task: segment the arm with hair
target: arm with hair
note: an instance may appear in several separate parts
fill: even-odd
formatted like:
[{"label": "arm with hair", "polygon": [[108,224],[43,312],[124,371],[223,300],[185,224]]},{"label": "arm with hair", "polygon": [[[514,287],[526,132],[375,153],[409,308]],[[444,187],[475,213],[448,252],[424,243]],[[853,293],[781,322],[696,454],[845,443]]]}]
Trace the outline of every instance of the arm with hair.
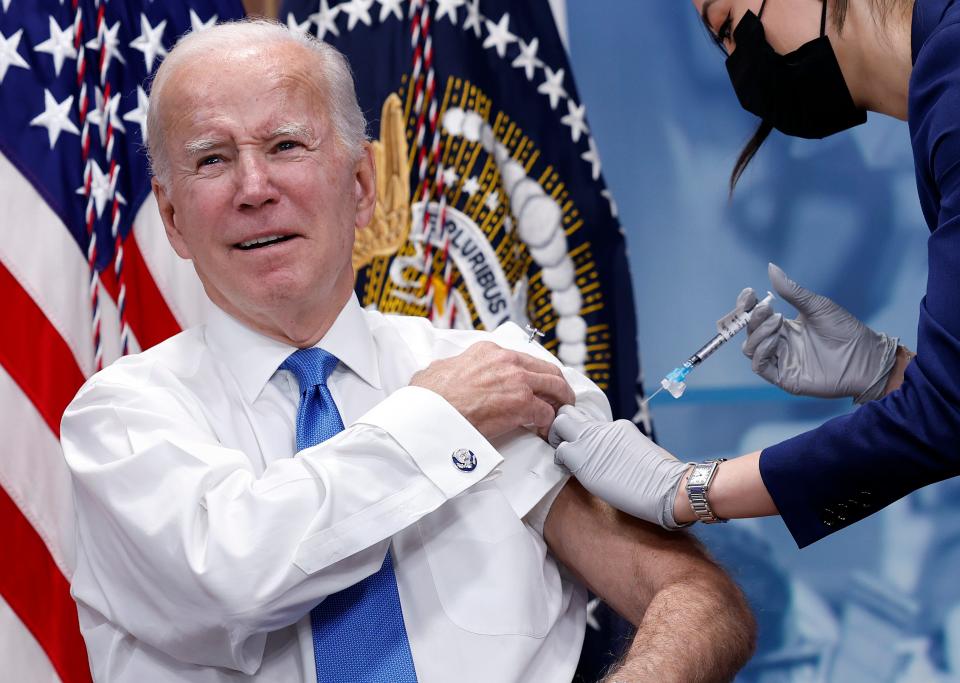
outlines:
[{"label": "arm with hair", "polygon": [[631,646],[608,680],[620,683],[649,682],[705,683],[729,681],[747,661],[755,646],[755,621],[739,589],[690,536],[681,532],[668,532],[619,512],[587,493],[577,482],[570,481],[555,501],[545,523],[544,536],[553,554],[579,577],[581,581],[639,629]]}]

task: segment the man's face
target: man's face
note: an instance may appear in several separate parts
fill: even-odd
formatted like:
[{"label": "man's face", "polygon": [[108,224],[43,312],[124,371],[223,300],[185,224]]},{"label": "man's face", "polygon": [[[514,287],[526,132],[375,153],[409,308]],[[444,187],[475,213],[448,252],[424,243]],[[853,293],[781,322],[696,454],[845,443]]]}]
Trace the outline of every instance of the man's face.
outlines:
[{"label": "man's face", "polygon": [[312,332],[289,332],[303,320],[317,317],[317,310],[326,311],[331,322],[353,288],[351,256],[355,230],[370,221],[375,197],[372,160],[366,148],[358,160],[336,139],[323,87],[313,72],[318,68],[305,49],[295,45],[273,45],[243,49],[186,62],[171,73],[163,92],[164,147],[170,170],[167,188],[154,181],[154,189],[170,242],[181,257],[191,259],[209,297],[223,310],[269,335],[300,342]]}]

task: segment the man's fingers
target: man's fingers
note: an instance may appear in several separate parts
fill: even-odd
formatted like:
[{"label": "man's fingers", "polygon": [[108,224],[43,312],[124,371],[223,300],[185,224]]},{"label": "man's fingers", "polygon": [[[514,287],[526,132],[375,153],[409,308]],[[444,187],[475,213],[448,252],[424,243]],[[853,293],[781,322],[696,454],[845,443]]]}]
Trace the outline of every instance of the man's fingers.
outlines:
[{"label": "man's fingers", "polygon": [[550,428],[556,416],[556,410],[548,403],[536,397],[529,402],[529,422],[536,426],[538,435],[546,439]]},{"label": "man's fingers", "polygon": [[769,316],[760,324],[758,328],[751,332],[743,343],[742,348],[743,353],[749,358],[754,358],[759,346],[769,340],[777,338],[777,334],[782,323],[782,315],[778,313]]},{"label": "man's fingers", "polygon": [[544,374],[532,371],[527,371],[524,377],[525,382],[538,398],[550,404],[556,409],[563,405],[575,403],[575,394],[562,375]]},{"label": "man's fingers", "polygon": [[555,409],[566,404],[571,404],[575,402],[575,394],[564,378],[560,368],[552,363],[522,352],[514,352],[513,361],[520,365],[526,372],[525,381],[538,397],[553,405]]},{"label": "man's fingers", "polygon": [[524,369],[542,374],[549,374],[562,377],[562,373],[559,367],[547,361],[543,360],[522,352],[513,352],[517,355],[515,359]]},{"label": "man's fingers", "polygon": [[[532,426],[545,440],[558,408],[566,404],[573,404],[576,398],[573,390],[565,380],[560,368],[553,364],[525,353],[504,348],[492,342],[478,342],[459,355],[447,360],[449,364],[447,381],[450,393],[462,397],[455,407],[462,405],[467,411],[464,415],[474,423],[483,425],[480,431],[486,434],[491,429],[497,433],[513,428],[508,424]],[[478,395],[488,397],[476,404]]]}]

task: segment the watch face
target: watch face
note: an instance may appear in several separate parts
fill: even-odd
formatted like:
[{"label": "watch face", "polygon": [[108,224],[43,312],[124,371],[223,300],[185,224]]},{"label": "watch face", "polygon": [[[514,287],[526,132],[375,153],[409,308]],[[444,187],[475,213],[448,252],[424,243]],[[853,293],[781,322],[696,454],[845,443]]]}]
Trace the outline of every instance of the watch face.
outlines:
[{"label": "watch face", "polygon": [[709,470],[705,471],[701,470],[695,470],[693,474],[689,477],[688,482],[691,485],[700,486],[704,485],[707,481]]}]

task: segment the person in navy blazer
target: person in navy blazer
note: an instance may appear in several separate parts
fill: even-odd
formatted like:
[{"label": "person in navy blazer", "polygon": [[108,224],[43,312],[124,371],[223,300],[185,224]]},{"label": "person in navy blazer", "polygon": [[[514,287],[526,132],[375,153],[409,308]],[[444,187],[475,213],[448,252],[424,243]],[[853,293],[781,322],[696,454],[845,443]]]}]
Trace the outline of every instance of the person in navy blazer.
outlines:
[{"label": "person in navy blazer", "polygon": [[[644,437],[629,422],[593,423],[569,409],[558,417],[552,432],[559,460],[565,461],[586,487],[626,511],[670,528],[701,521],[779,514],[801,548],[873,513],[917,489],[960,473],[960,0],[692,0],[710,34],[727,55],[726,68],[741,105],[761,119],[757,132],[742,152],[731,177],[731,188],[772,129],[803,138],[821,138],[865,122],[867,110],[909,121],[921,207],[930,230],[928,286],[920,305],[916,354],[896,340],[868,328],[839,305],[796,284],[772,263],[768,273],[779,296],[797,308],[800,316],[790,321],[764,304],[753,311],[744,350],[758,375],[794,394],[826,397],[852,396],[860,408],[792,439],[732,460],[685,465]],[[757,301],[751,289],[738,297],[738,306],[749,309]]]}]

